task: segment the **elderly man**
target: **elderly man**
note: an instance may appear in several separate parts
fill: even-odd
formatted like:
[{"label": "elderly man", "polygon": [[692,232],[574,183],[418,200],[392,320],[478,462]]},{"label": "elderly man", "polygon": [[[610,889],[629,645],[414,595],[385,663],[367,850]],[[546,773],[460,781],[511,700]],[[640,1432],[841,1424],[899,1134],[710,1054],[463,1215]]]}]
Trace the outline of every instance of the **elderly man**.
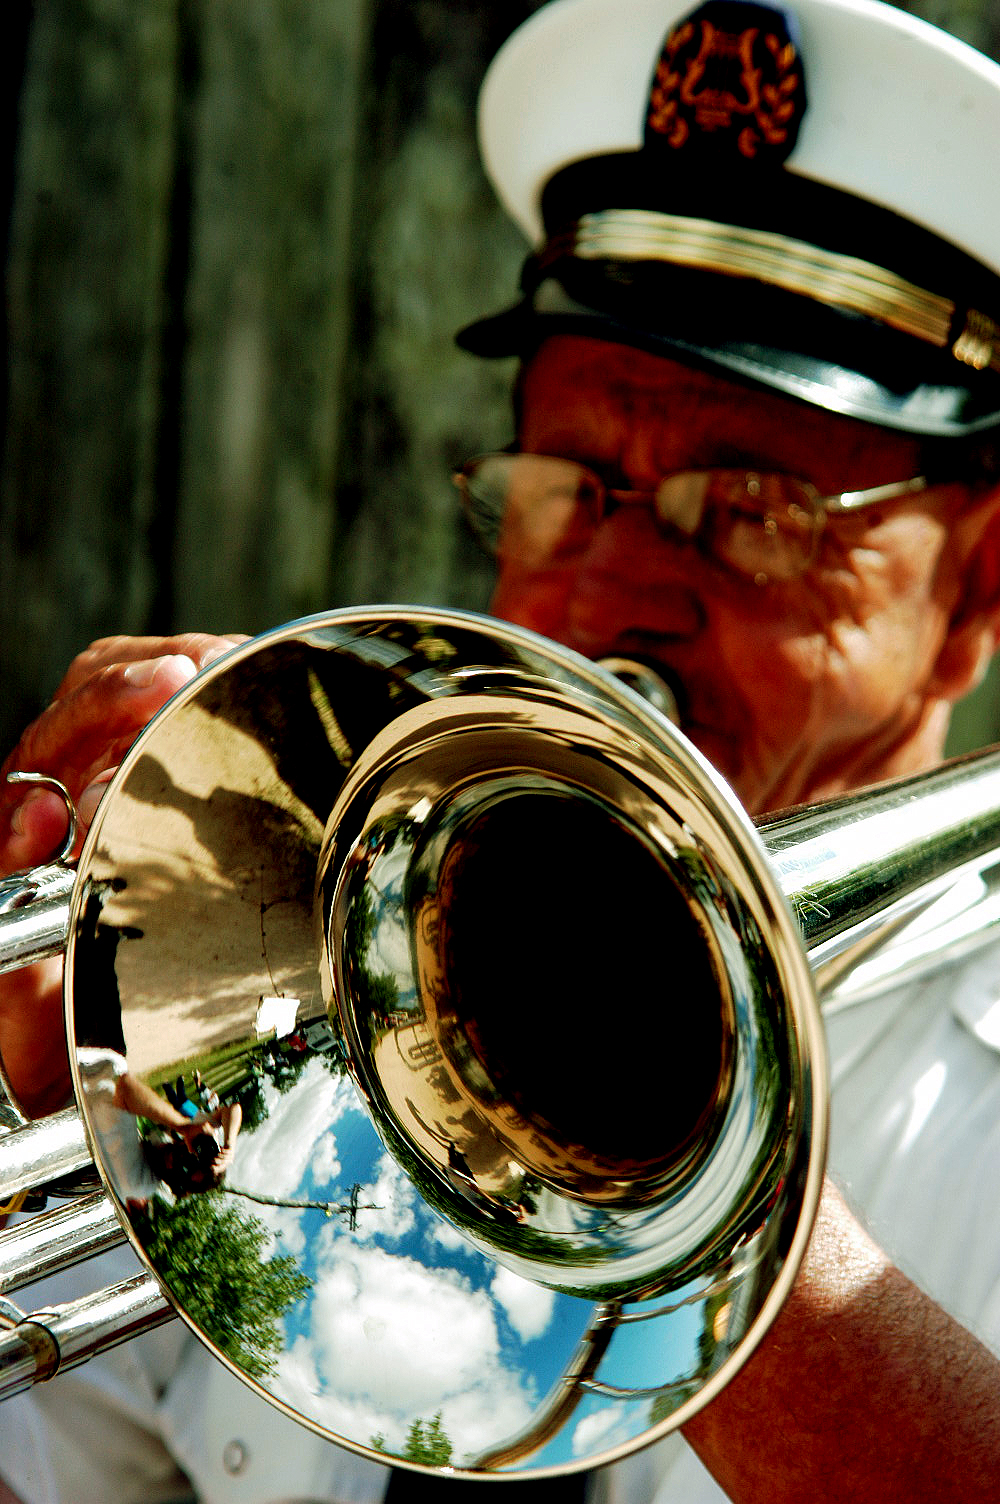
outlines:
[{"label": "elderly man", "polygon": [[[1000,499],[992,441],[1000,423],[1000,360],[992,348],[1000,312],[1000,220],[988,162],[1000,115],[1000,71],[937,33],[865,0],[798,0],[793,13],[714,1],[692,14],[676,0],[555,0],[512,37],[486,80],[482,117],[486,161],[503,199],[534,242],[518,307],[466,330],[461,341],[478,355],[519,354],[517,451],[474,460],[459,475],[470,519],[499,562],[493,610],[649,681],[676,700],[681,725],[755,813],[840,792],[939,760],[952,704],[975,683],[995,648],[1000,614]],[[676,1438],[597,1477],[592,1498],[718,1500],[718,1483],[734,1500],[995,1498],[1000,1474],[1000,1085],[995,947],[986,963],[880,991],[830,1024],[835,1077],[832,1170],[879,1240],[873,1243],[831,1186],[802,1273],[777,1323],[738,1379],[685,1429],[691,1452]],[[76,670],[80,705],[60,700],[49,714],[50,742],[20,747],[16,765],[61,769],[84,725],[99,725],[105,696],[116,705],[124,655],[142,659],[146,678],[177,645],[110,643],[99,650],[96,679]],[[30,856],[53,812],[41,799],[18,815],[4,855]],[[351,1497],[376,1497],[382,1482],[353,1479]],[[95,757],[77,782],[92,780],[110,759]],[[190,670],[168,655],[163,676]]]},{"label": "elderly man", "polygon": [[[676,698],[681,726],[756,813],[840,793],[940,761],[953,703],[975,685],[996,646],[1000,606],[1000,488],[995,474],[1000,411],[1000,200],[977,193],[978,130],[991,140],[1000,112],[998,70],[885,8],[802,0],[786,14],[760,5],[634,3],[627,20],[605,0],[566,0],[541,10],[505,47],[486,80],[480,113],[486,159],[502,200],[533,241],[518,305],[459,336],[474,354],[521,356],[516,451],[474,460],[458,475],[471,522],[499,562],[492,610],[592,656],[662,677]],[[774,1335],[734,1387],[686,1430],[717,1478],[738,1498],[954,1496],[957,1458],[964,1485],[998,1486],[997,1366],[866,1244],[830,1195],[807,1269]],[[997,1202],[1000,1092],[994,956],[983,972],[886,992],[830,1023],[835,1080],[832,1165],[895,1258],[1000,1353],[1000,1221],[981,1212]],[[934,1473],[950,1372],[978,1373],[964,1413],[972,1428],[951,1463]],[[914,1358],[933,1346],[943,1361],[940,1390]],[[858,1428],[841,1406],[863,1393],[870,1417]]]}]

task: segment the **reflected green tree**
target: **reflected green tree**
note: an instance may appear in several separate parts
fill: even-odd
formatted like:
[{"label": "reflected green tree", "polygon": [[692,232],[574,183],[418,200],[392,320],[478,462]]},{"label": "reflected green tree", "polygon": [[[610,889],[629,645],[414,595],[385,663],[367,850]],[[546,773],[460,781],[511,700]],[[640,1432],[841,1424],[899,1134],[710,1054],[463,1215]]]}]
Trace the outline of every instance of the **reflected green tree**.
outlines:
[{"label": "reflected green tree", "polygon": [[321,1053],[318,1057],[323,1067],[334,1080],[341,1080],[348,1075],[347,1063],[341,1053]]},{"label": "reflected green tree", "polygon": [[356,964],[361,964],[366,957],[375,933],[376,919],[370,895],[363,886],[353,893],[346,925],[346,949],[348,957]]},{"label": "reflected green tree", "polygon": [[378,921],[369,891],[361,887],[352,897],[346,928],[345,950],[349,963],[353,986],[375,1017],[385,1018],[399,1007],[399,992],[397,980],[390,972],[376,973],[368,963],[368,955],[374,939]]},{"label": "reflected green tree", "polygon": [[149,1258],[186,1314],[241,1372],[256,1379],[272,1373],[284,1344],[282,1324],[285,1313],[313,1284],[289,1254],[266,1258],[265,1251],[271,1237],[263,1222],[226,1203],[217,1191],[188,1197],[172,1206],[158,1201],[135,1217],[135,1228]]},{"label": "reflected green tree", "polygon": [[429,1420],[416,1419],[411,1423],[402,1455],[405,1459],[418,1463],[441,1466],[448,1464],[452,1454],[452,1444],[443,1429],[441,1422],[441,1412],[439,1411]]},{"label": "reflected green tree", "polygon": [[[440,1410],[430,1420],[416,1418],[411,1423],[403,1449],[398,1455],[407,1461],[430,1466],[445,1466],[451,1461],[453,1446],[442,1426]],[[385,1435],[379,1432],[370,1438],[372,1447],[383,1454],[391,1455]]]},{"label": "reflected green tree", "polygon": [[654,1427],[669,1419],[677,1410],[697,1393],[702,1386],[700,1380],[692,1379],[665,1386],[663,1390],[650,1404],[648,1425]]},{"label": "reflected green tree", "polygon": [[399,990],[395,978],[387,973],[377,974],[366,970],[365,979],[368,1005],[377,1016],[386,1017],[399,1007]]},{"label": "reflected green tree", "polygon": [[261,1126],[268,1118],[269,1112],[261,1081],[255,1078],[238,1097],[243,1114],[241,1131],[245,1133],[252,1132]]},{"label": "reflected green tree", "polygon": [[297,1084],[310,1061],[312,1055],[307,1051],[289,1051],[279,1046],[267,1051],[262,1060],[262,1070],[264,1074],[280,1095],[285,1095]]}]

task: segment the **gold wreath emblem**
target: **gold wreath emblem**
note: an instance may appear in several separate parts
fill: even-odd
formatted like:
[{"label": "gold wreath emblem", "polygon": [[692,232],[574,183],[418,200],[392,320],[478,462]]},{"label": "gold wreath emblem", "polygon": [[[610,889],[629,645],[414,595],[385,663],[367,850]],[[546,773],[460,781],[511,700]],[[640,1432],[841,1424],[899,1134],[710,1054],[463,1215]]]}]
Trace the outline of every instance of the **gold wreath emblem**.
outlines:
[{"label": "gold wreath emblem", "polygon": [[[747,158],[755,157],[762,143],[776,148],[788,140],[788,126],[796,110],[795,97],[800,85],[796,50],[791,43],[769,32],[761,38],[771,55],[773,72],[771,79],[765,83],[762,68],[754,64],[754,49],[761,35],[759,28],[750,28],[740,33],[726,33],[702,18],[700,44],[695,57],[682,55],[695,34],[693,21],[681,26],[668,40],[658,64],[649,99],[646,128],[658,134],[675,150],[685,145],[691,134],[691,120],[700,134],[732,130],[741,120],[745,122],[737,134],[737,149]],[[705,79],[711,61],[726,58],[738,60],[740,92],[711,86]]]}]

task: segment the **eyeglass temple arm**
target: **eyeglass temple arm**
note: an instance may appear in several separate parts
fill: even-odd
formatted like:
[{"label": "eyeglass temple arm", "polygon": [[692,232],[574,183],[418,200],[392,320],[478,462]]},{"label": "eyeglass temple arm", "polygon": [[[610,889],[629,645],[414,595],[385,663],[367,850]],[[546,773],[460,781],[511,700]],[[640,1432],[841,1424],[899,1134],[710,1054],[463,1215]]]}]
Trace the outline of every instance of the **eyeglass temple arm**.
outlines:
[{"label": "eyeglass temple arm", "polygon": [[849,513],[873,505],[921,492],[927,489],[930,483],[926,476],[919,476],[904,482],[895,482],[880,486],[857,491],[851,491],[822,500],[823,509],[830,515]]}]

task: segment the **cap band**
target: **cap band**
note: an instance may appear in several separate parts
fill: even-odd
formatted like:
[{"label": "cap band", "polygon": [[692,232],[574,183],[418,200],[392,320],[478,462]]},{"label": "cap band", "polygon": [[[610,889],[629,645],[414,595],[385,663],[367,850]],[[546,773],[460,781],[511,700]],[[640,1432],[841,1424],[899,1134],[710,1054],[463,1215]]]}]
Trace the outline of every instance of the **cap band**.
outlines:
[{"label": "cap band", "polygon": [[604,210],[585,215],[556,235],[529,261],[524,285],[529,292],[559,263],[569,259],[588,261],[654,261],[736,277],[751,278],[851,313],[865,315],[941,349],[950,346],[956,359],[977,370],[1000,370],[999,328],[991,317],[970,309],[956,338],[953,334],[958,308],[952,300],[923,289],[883,267],[771,232],[650,210]]}]

